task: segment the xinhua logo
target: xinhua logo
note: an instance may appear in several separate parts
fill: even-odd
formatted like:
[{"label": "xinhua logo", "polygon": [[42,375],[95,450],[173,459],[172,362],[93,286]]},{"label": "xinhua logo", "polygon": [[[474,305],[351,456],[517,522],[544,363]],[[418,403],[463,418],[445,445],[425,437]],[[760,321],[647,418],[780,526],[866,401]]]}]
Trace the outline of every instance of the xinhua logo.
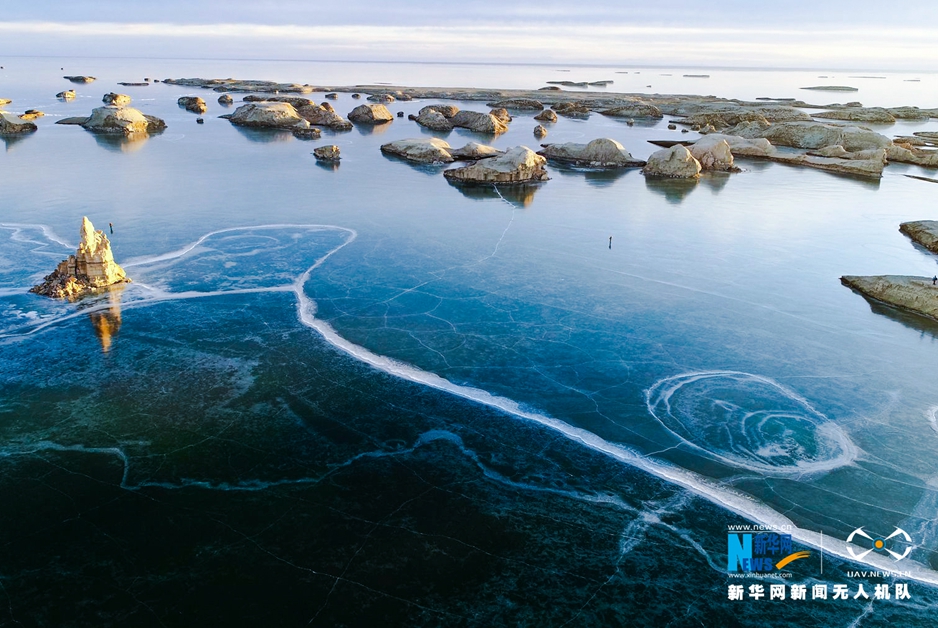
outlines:
[{"label": "xinhua logo", "polygon": [[[870,548],[859,553],[855,552],[852,546],[848,545],[847,549],[851,556],[856,559],[862,559],[874,551],[881,552],[885,552],[892,556],[896,561],[902,560],[908,556],[912,549],[911,543],[912,541],[908,533],[897,527],[893,533],[886,537],[873,537],[868,534],[860,527],[855,530],[847,537],[847,544],[855,543],[855,537],[859,536],[864,538],[869,542]],[[896,542],[892,539],[898,540],[897,537],[903,538],[908,544],[901,553],[892,550],[887,546]],[[861,544],[858,540],[856,544]]]},{"label": "xinhua logo", "polygon": [[782,569],[792,562],[810,556],[810,551],[801,551],[792,553],[792,538],[790,534],[767,533],[734,533],[728,534],[728,564],[727,568],[729,572],[766,573]]}]

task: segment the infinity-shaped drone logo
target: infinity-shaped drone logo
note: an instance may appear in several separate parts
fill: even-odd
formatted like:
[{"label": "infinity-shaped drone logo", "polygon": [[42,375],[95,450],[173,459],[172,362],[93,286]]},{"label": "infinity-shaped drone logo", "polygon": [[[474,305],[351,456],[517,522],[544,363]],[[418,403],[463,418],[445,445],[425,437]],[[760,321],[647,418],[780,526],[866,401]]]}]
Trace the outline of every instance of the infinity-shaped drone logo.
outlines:
[{"label": "infinity-shaped drone logo", "polygon": [[[911,545],[912,541],[908,533],[897,527],[894,532],[887,537],[883,538],[878,537],[876,538],[870,536],[860,527],[853,531],[846,540],[848,544],[852,543],[856,536],[861,536],[871,541],[872,547],[864,552],[856,553],[850,544],[847,548],[851,556],[856,559],[861,559],[865,557],[870,553],[874,551],[884,551],[891,555],[896,561],[900,561],[908,556],[912,549]],[[909,544],[901,554],[894,551],[886,547],[886,542],[898,536],[902,536]]]}]

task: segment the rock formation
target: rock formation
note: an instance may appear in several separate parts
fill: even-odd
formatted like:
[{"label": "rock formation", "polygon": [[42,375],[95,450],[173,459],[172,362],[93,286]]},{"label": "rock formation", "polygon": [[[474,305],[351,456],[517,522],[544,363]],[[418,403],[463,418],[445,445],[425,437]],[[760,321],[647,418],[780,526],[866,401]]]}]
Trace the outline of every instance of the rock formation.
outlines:
[{"label": "rock formation", "polygon": [[393,121],[393,116],[387,108],[382,104],[364,104],[357,107],[348,114],[348,119],[352,122],[363,124],[381,124]]},{"label": "rock formation", "polygon": [[184,96],[177,99],[177,104],[188,111],[199,114],[205,113],[208,110],[207,105],[201,97],[191,96]]},{"label": "rock formation", "polygon": [[938,320],[938,286],[933,286],[931,278],[910,276],[887,275],[885,276],[844,276],[840,278],[842,283],[860,293],[879,301]]},{"label": "rock formation", "polygon": [[507,125],[513,120],[506,108],[497,108],[491,110],[490,113],[493,116],[498,120],[504,124]]},{"label": "rock formation", "polygon": [[[60,92],[56,94],[56,98],[63,100],[73,100],[76,96],[76,92],[71,89]],[[2,101],[0,101],[0,104],[2,104]]]},{"label": "rock formation", "polygon": [[915,221],[900,224],[900,231],[922,246],[934,253],[938,253],[938,221]]},{"label": "rock formation", "polygon": [[456,127],[466,128],[474,132],[490,134],[500,134],[505,132],[509,129],[504,123],[492,115],[473,111],[462,110],[455,114],[449,121]]},{"label": "rock formation", "polygon": [[730,146],[726,140],[719,136],[707,135],[688,148],[692,155],[700,164],[702,170],[731,171],[739,171],[734,165],[734,158]]},{"label": "rock formation", "polygon": [[310,127],[309,122],[300,116],[295,108],[288,103],[276,102],[247,103],[237,108],[228,118],[231,123],[239,126],[259,128],[284,129],[305,129]]},{"label": "rock formation", "polygon": [[407,139],[399,140],[382,145],[380,149],[383,153],[419,163],[432,164],[449,163],[455,160],[449,152],[451,148],[446,141],[436,138],[421,138],[419,139]]},{"label": "rock formation", "polygon": [[6,112],[0,111],[0,135],[15,135],[33,132],[37,130],[37,125],[30,121],[22,119],[16,115]]},{"label": "rock formation", "polygon": [[327,145],[329,146],[324,146],[314,149],[313,154],[318,161],[337,162],[340,160],[340,150],[338,146],[334,145]]},{"label": "rock formation", "polygon": [[424,107],[419,110],[418,115],[423,114],[428,111],[436,111],[443,115],[445,118],[449,119],[455,116],[460,111],[459,107],[452,105],[444,105],[437,104],[433,105],[429,105]]},{"label": "rock formation", "polygon": [[51,297],[72,299],[100,292],[112,285],[131,281],[120,266],[115,263],[108,238],[101,229],[96,231],[88,218],[83,216],[80,234],[81,241],[75,254],[62,261],[51,274],[45,277],[43,283],[31,288],[30,292]]},{"label": "rock formation", "polygon": [[109,92],[103,96],[102,103],[119,106],[126,106],[130,104],[132,99],[129,95],[123,94],[118,94],[113,92]]},{"label": "rock formation", "polygon": [[815,118],[842,120],[848,121],[863,122],[885,124],[892,124],[896,122],[896,117],[886,109],[877,107],[869,108],[841,108],[814,114]]},{"label": "rock formation", "polygon": [[[142,114],[139,110],[129,107],[120,107],[113,104],[93,109],[91,116],[81,123],[82,127],[94,133],[107,134],[122,134],[126,136],[141,136],[162,131],[166,128],[165,122],[159,118]],[[74,123],[71,119],[59,121],[62,123]]]},{"label": "rock formation", "polygon": [[449,150],[450,155],[457,160],[476,160],[489,158],[504,154],[504,151],[497,149],[493,147],[475,142],[468,142],[464,147]]},{"label": "rock formation", "polygon": [[584,104],[576,102],[563,102],[552,105],[552,109],[558,114],[570,118],[585,119],[589,118],[590,110],[588,106]]},{"label": "rock formation", "polygon": [[678,144],[669,148],[660,150],[651,154],[642,172],[645,176],[670,178],[697,179],[701,170],[700,164],[685,146]]},{"label": "rock formation", "polygon": [[536,99],[517,98],[513,99],[509,99],[487,103],[487,106],[494,108],[499,108],[519,110],[523,110],[540,111],[544,109],[543,103]]},{"label": "rock formation", "polygon": [[605,116],[631,118],[639,117],[659,119],[663,117],[662,111],[656,106],[640,100],[635,100],[628,104],[614,107],[600,112]]},{"label": "rock formation", "polygon": [[546,159],[523,145],[509,149],[503,154],[494,158],[481,160],[467,166],[449,169],[443,172],[446,179],[453,182],[468,183],[483,183],[512,184],[545,181],[549,178],[544,168]]},{"label": "rock formation", "polygon": [[46,115],[42,111],[34,109],[27,109],[24,113],[20,115],[20,119],[30,121],[37,119]]},{"label": "rock formation", "polygon": [[291,130],[294,137],[301,140],[317,140],[321,138],[321,130],[314,127],[305,128],[300,126],[294,126]]},{"label": "rock formation", "polygon": [[558,118],[557,113],[550,109],[546,109],[534,117],[534,119],[543,122],[557,122]]},{"label": "rock formation", "polygon": [[96,80],[96,77],[88,76],[77,75],[73,76],[64,76],[65,79],[75,83],[90,83]]},{"label": "rock formation", "polygon": [[547,129],[542,125],[539,124],[534,127],[533,133],[536,138],[541,139],[545,137],[548,133]]},{"label": "rock formation", "polygon": [[[306,106],[314,105],[313,100],[305,97],[295,96],[282,96],[260,95],[248,95],[243,98],[243,102],[284,102],[288,103],[297,109]],[[331,104],[327,108],[331,109]],[[232,97],[228,95],[229,100]]]},{"label": "rock formation", "polygon": [[297,114],[306,120],[311,124],[328,127],[334,130],[345,131],[354,129],[352,123],[333,111],[322,106],[313,104],[296,109]]},{"label": "rock formation", "polygon": [[230,94],[222,94],[217,100],[218,103],[225,106],[232,105],[234,102],[234,100]]},{"label": "rock formation", "polygon": [[415,121],[420,125],[431,130],[438,131],[451,131],[454,127],[450,120],[441,112],[429,107],[424,107],[420,112]]},{"label": "rock formation", "polygon": [[397,100],[394,95],[388,94],[374,94],[367,97],[368,101],[380,103],[391,103]]},{"label": "rock formation", "polygon": [[617,168],[640,167],[645,166],[646,162],[635,158],[617,141],[606,138],[599,138],[585,144],[574,143],[554,144],[545,144],[539,154],[551,161],[595,168]]},{"label": "rock formation", "polygon": [[12,99],[0,98],[0,106],[4,106],[12,103],[14,101],[10,100]]}]

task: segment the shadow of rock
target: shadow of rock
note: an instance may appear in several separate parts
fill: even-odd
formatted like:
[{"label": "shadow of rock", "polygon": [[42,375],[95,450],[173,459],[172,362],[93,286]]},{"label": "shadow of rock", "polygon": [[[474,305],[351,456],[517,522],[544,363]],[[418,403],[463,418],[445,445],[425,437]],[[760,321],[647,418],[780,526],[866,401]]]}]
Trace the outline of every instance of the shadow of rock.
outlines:
[{"label": "shadow of rock", "polygon": [[482,201],[491,200],[501,200],[521,208],[531,206],[535,194],[543,183],[533,183],[497,186],[493,184],[471,184],[449,181],[450,185],[456,189],[464,196],[472,200]]},{"label": "shadow of rock", "polygon": [[905,327],[913,330],[925,335],[938,339],[938,322],[928,317],[914,313],[883,303],[854,290],[854,292],[865,299],[869,305],[871,310],[875,314],[889,318]]},{"label": "shadow of rock", "polygon": [[676,204],[680,204],[691,192],[695,190],[699,183],[699,179],[687,179],[665,178],[645,177],[645,183],[647,188],[656,193],[663,195],[669,203]]},{"label": "shadow of rock", "polygon": [[701,174],[700,183],[711,190],[715,194],[719,194],[728,183],[733,175],[732,173],[724,172],[708,172]]},{"label": "shadow of rock", "polygon": [[317,167],[330,172],[334,172],[338,170],[340,166],[341,161],[335,161],[319,160],[317,159],[315,163]]},{"label": "shadow of rock", "polygon": [[438,176],[449,164],[444,163],[440,164],[429,164],[414,162],[395,155],[393,155],[382,152],[382,156],[389,161],[406,165],[417,171],[430,176]]},{"label": "shadow of rock", "polygon": [[122,320],[121,315],[121,295],[124,285],[119,283],[109,288],[106,300],[98,301],[94,310],[88,313],[95,333],[101,344],[103,353],[108,353],[120,329]]},{"label": "shadow of rock", "polygon": [[588,185],[600,188],[610,186],[630,173],[638,173],[641,168],[605,168],[601,169],[589,168],[582,168],[574,166],[552,163],[549,165],[551,173],[555,173],[563,177],[582,177]]},{"label": "shadow of rock", "polygon": [[139,134],[128,136],[117,134],[105,134],[95,133],[93,135],[98,145],[108,151],[120,153],[130,153],[138,151],[145,145],[146,141],[149,137],[147,134]]},{"label": "shadow of rock", "polygon": [[5,146],[5,150],[8,152],[17,144],[24,140],[28,137],[32,137],[33,133],[27,133],[29,134],[0,135],[0,140],[2,140]]},{"label": "shadow of rock", "polygon": [[388,122],[379,124],[356,124],[355,128],[361,136],[380,135],[384,133],[392,126],[392,122]]}]

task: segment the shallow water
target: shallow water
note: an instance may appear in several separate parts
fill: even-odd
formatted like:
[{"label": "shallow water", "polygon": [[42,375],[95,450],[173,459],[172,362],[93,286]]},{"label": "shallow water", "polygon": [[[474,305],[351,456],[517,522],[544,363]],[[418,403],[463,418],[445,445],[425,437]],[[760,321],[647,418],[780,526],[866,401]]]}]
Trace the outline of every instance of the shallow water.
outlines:
[{"label": "shallow water", "polygon": [[[39,105],[47,113],[35,135],[7,142],[0,193],[0,463],[3,467],[0,578],[9,600],[7,623],[185,625],[215,618],[238,622],[281,608],[284,623],[508,624],[635,625],[700,625],[809,624],[928,625],[938,562],[934,353],[938,325],[864,300],[839,284],[840,274],[934,274],[936,261],[897,232],[900,221],[934,219],[929,183],[901,177],[930,171],[892,164],[879,184],[769,163],[743,162],[744,173],[708,176],[695,184],[646,180],[636,171],[602,174],[550,167],[551,180],[536,187],[504,192],[451,187],[435,167],[417,167],[381,156],[380,143],[427,134],[406,119],[304,142],[285,134],[238,130],[216,116],[225,111],[210,98],[204,126],[174,104],[185,89],[163,84],[118,90],[113,80],[136,80],[144,63],[88,60],[76,71],[100,76],[74,103],[57,103],[50,95],[70,86],[40,60],[8,61],[0,88],[17,110]],[[911,602],[810,601],[772,613],[755,601],[728,602],[724,532],[745,521],[795,525],[794,537],[816,556],[792,565],[798,582],[849,582],[844,540],[858,526],[886,536],[897,526],[911,534]],[[516,70],[321,63],[311,77],[301,64],[153,62],[146,71],[335,83],[384,82],[525,87]],[[107,298],[63,305],[24,293],[75,246],[81,215],[114,228],[113,247],[134,283]],[[141,110],[167,119],[166,133],[130,144],[51,124],[57,116],[86,114],[109,89],[129,92]],[[583,141],[609,135],[643,158],[655,149],[644,140],[676,137],[666,122],[636,127],[597,116],[553,124],[547,141]],[[459,131],[442,136],[452,144],[534,145],[532,120],[522,113],[497,140]],[[742,73],[711,73],[716,96],[802,96],[811,92],[762,94]],[[863,104],[935,106],[926,100],[877,101],[911,94],[870,87]],[[339,167],[318,167],[310,152],[327,141],[341,146]],[[880,131],[898,134],[934,128],[928,123],[902,123]],[[806,73],[783,73],[777,88],[804,83]],[[677,604],[661,590],[693,595],[693,604]],[[343,93],[335,105],[343,114],[359,103]],[[391,104],[407,115],[426,102]],[[826,538],[823,577],[816,558]],[[897,568],[882,554],[876,568]]]}]

